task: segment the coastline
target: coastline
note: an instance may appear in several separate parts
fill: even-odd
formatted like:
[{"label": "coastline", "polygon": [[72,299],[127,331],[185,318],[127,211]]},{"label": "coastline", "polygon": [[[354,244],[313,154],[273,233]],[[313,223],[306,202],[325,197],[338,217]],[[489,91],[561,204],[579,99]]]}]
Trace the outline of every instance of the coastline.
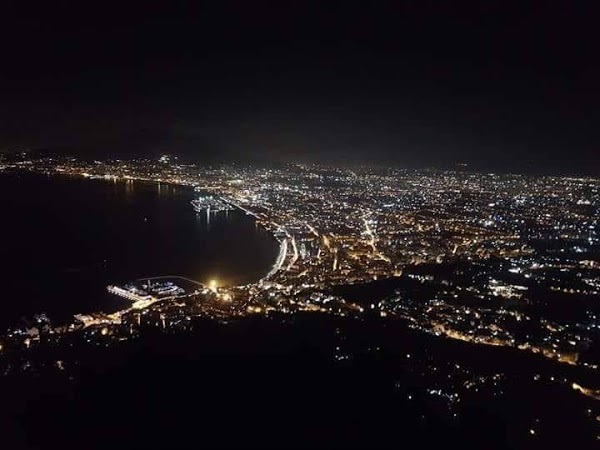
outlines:
[{"label": "coastline", "polygon": [[[139,272],[136,270],[127,270],[131,275],[123,275],[121,269],[111,277],[112,271],[101,268],[96,268],[88,263],[78,262],[75,258],[72,262],[65,263],[61,262],[52,263],[53,272],[62,270],[66,264],[72,265],[76,265],[74,269],[69,269],[65,274],[71,279],[80,279],[77,289],[81,290],[81,295],[86,297],[81,303],[84,305],[77,306],[78,302],[77,299],[80,295],[73,291],[75,288],[70,287],[71,282],[63,281],[67,278],[53,279],[58,290],[62,284],[69,283],[66,289],[68,292],[64,295],[69,295],[70,299],[66,302],[61,302],[58,309],[52,304],[42,301],[43,296],[37,295],[28,295],[25,291],[23,295],[28,298],[32,298],[31,305],[29,308],[25,302],[25,308],[17,307],[8,308],[4,315],[7,318],[3,327],[11,327],[18,326],[19,321],[19,317],[23,317],[26,322],[30,322],[30,318],[40,313],[46,313],[52,320],[56,324],[60,325],[72,322],[75,314],[92,314],[96,313],[109,314],[113,314],[129,307],[131,303],[106,292],[106,285],[118,284],[128,280],[133,280],[138,278],[145,273],[159,276],[164,273],[174,272],[180,276],[185,275],[192,275],[191,278],[195,280],[201,279],[193,275],[193,271],[189,271],[179,272],[178,267],[174,267],[175,270],[168,270],[172,266],[167,265],[165,271],[140,268]],[[21,180],[22,186],[27,186],[27,190],[32,190],[34,193],[38,186],[47,186],[47,183],[54,183],[48,179],[85,181],[89,179],[94,179],[104,181],[112,185],[111,181],[118,181],[123,190],[119,189],[117,192],[121,192],[129,198],[128,200],[118,200],[122,203],[124,202],[131,203],[136,208],[137,197],[132,197],[132,193],[125,193],[125,187],[127,182],[134,181],[144,187],[141,192],[143,202],[159,202],[154,204],[163,205],[164,200],[170,198],[172,192],[169,188],[169,196],[159,200],[156,196],[156,191],[151,188],[162,185],[183,189],[175,191],[176,196],[180,195],[186,199],[185,202],[177,202],[179,206],[166,208],[166,211],[176,210],[181,212],[184,204],[187,209],[189,205],[189,197],[193,197],[192,189],[196,188],[196,184],[167,182],[140,178],[94,177],[85,176],[81,174],[67,173],[58,171],[49,173],[45,171],[31,171],[11,170],[1,173],[4,175],[15,176],[15,180]],[[264,248],[265,250],[260,250],[262,254],[259,265],[254,258],[236,258],[235,254],[244,253],[244,250],[239,250],[239,246],[244,244],[244,238],[240,238],[235,245],[238,247],[232,256],[232,261],[237,261],[250,260],[252,268],[248,271],[248,274],[254,273],[248,282],[236,283],[233,286],[258,283],[264,278],[265,274],[271,272],[278,260],[278,256],[281,252],[281,241],[266,227],[259,223],[255,214],[249,214],[245,211],[250,217],[251,221],[244,220],[240,214],[236,215],[236,219],[231,225],[229,233],[235,232],[232,227],[237,227],[238,220],[240,224],[246,223],[243,227],[243,235],[254,234],[255,224],[260,227],[262,236],[252,240],[251,248]],[[54,286],[47,283],[35,283],[37,285],[37,290],[41,290],[54,297]],[[149,225],[144,221],[144,207],[142,204],[142,209],[133,213],[139,217],[143,222],[138,225],[142,230]],[[241,262],[233,263],[232,268],[235,267],[236,272],[231,274],[232,277],[247,276],[240,272],[240,268],[244,266]],[[201,261],[198,265],[203,268],[205,276],[211,274],[210,263],[206,264]],[[188,223],[196,223],[195,215],[190,207],[190,217],[195,217],[184,219]],[[90,206],[85,209],[87,210],[95,208],[94,203],[96,201],[92,195],[89,202]],[[63,180],[61,190],[66,191],[73,190]],[[41,209],[37,208],[26,208],[36,215],[41,214]],[[91,287],[85,288],[87,278],[95,280]],[[92,188],[92,192],[101,192],[100,197],[107,195],[102,193],[103,188]],[[266,255],[268,255],[267,260],[274,256],[266,267],[262,265]],[[98,214],[100,215],[112,208],[103,206]],[[118,213],[113,219],[106,219],[111,222],[119,222]],[[214,263],[223,271],[222,263],[217,259]],[[69,205],[68,196],[64,201],[58,200],[60,204]],[[257,267],[265,267],[263,273],[256,273]],[[228,261],[227,257],[215,255],[222,261]],[[224,235],[218,232],[216,239],[222,240]],[[226,271],[222,273],[226,277],[230,277],[230,273]],[[8,184],[12,183],[12,178],[5,178]],[[69,208],[69,216],[74,213],[73,208]],[[26,274],[23,270],[19,271],[15,268],[17,274],[21,273]],[[30,183],[28,176],[31,175],[34,182]],[[159,267],[161,263],[151,264],[151,266]],[[85,270],[83,278],[80,274],[80,270]],[[101,235],[96,236],[101,240],[106,239]],[[201,233],[197,239],[205,239]],[[199,226],[203,227],[203,223],[198,225],[191,225],[192,227]],[[107,258],[110,265],[113,258]],[[177,266],[181,266],[187,264],[185,261]],[[144,193],[145,192],[150,192],[150,197]],[[226,240],[223,245],[230,245]],[[135,269],[135,264],[128,267]],[[103,185],[108,186],[108,184],[102,183],[97,186]],[[165,209],[161,206],[159,206],[162,212]],[[272,243],[264,247],[270,240]],[[166,213],[167,216],[173,217],[173,215]],[[246,250],[245,253],[251,252],[253,250]],[[276,240],[279,246],[274,246]],[[70,308],[71,303],[76,308]],[[113,226],[118,228],[118,223]],[[190,224],[185,226],[190,229]],[[184,257],[189,260],[189,255]],[[113,191],[109,186],[109,192]],[[128,205],[126,209],[132,209]],[[171,222],[177,222],[174,218]],[[269,231],[269,233],[263,233],[263,231]],[[134,240],[144,239],[140,237]],[[178,240],[186,239],[179,237]],[[147,245],[151,243],[146,240]],[[197,232],[192,231],[196,236]],[[103,256],[99,256],[101,261]],[[204,260],[204,255],[200,257]],[[85,305],[89,303],[91,307]],[[99,201],[103,202],[102,197]],[[171,259],[178,257],[172,256]],[[47,290],[50,285],[51,289]],[[240,207],[239,211],[243,211]],[[146,263],[145,267],[149,267]],[[215,242],[215,245],[220,245]]]}]

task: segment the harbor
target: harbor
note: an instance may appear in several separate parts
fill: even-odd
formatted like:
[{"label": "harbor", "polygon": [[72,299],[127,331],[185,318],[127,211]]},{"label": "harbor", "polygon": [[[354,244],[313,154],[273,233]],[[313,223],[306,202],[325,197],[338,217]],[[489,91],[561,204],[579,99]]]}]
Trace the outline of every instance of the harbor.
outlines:
[{"label": "harbor", "polygon": [[210,195],[203,195],[205,196],[200,196],[190,202],[196,212],[202,212],[206,211],[208,213],[215,212],[230,211],[235,208],[230,204],[224,200],[218,197]]}]

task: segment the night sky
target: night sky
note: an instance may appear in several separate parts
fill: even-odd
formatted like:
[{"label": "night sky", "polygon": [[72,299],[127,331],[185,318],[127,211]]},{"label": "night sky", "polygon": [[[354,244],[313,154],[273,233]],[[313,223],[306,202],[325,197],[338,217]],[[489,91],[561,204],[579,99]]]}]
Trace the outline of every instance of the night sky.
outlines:
[{"label": "night sky", "polygon": [[203,161],[285,161],[390,165],[401,167],[453,167],[464,162],[473,170],[600,174],[600,77],[598,15],[589,2],[351,2],[211,2],[210,7],[198,2],[134,2],[38,2],[2,2],[0,9],[0,151],[24,148],[59,150],[86,157],[181,154]]}]

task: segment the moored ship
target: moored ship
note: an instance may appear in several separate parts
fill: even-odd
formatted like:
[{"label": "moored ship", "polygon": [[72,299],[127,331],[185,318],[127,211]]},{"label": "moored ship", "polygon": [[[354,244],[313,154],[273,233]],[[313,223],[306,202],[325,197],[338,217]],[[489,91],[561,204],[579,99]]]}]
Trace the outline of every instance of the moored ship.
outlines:
[{"label": "moored ship", "polygon": [[230,204],[223,200],[217,197],[211,196],[202,196],[195,199],[190,202],[196,212],[202,212],[206,210],[210,212],[215,212],[232,210],[233,208]]}]

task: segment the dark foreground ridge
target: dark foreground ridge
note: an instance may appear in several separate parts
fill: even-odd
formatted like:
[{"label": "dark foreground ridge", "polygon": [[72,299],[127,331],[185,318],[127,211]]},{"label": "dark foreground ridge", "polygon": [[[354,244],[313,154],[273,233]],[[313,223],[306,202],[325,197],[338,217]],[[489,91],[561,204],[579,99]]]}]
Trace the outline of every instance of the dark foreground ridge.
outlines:
[{"label": "dark foreground ridge", "polygon": [[[2,436],[7,448],[214,448],[396,448],[405,446],[467,448],[553,448],[558,444],[587,449],[593,446],[592,422],[581,414],[583,403],[594,403],[585,396],[573,396],[569,388],[549,380],[562,375],[546,359],[505,348],[491,349],[417,333],[392,322],[375,328],[372,323],[313,316],[290,319],[244,319],[224,325],[204,320],[194,322],[192,333],[171,335],[151,329],[143,329],[138,340],[111,347],[78,345],[41,353],[39,358],[77,358],[80,362],[76,368],[5,376],[0,391],[2,398]],[[545,399],[550,396],[561,405],[549,408]]]}]

